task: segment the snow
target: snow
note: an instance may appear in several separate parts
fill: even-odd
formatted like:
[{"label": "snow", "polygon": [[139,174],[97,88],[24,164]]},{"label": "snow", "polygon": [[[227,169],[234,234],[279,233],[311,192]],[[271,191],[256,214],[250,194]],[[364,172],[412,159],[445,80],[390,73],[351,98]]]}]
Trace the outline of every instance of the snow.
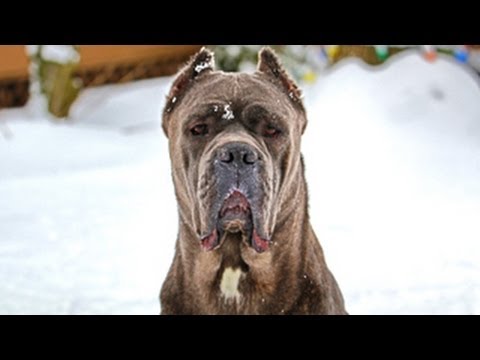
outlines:
[{"label": "snow", "polygon": [[[478,80],[466,67],[442,56],[433,65],[409,51],[389,60],[385,66],[373,68],[362,66],[355,60],[342,62],[321,77],[315,85],[304,88],[309,124],[303,140],[312,224],[326,253],[326,259],[344,294],[348,311],[353,314],[480,314],[480,225],[480,92]],[[166,142],[160,126],[160,115],[171,78],[161,78],[124,85],[108,86],[85,90],[73,108],[71,122],[56,124],[37,117],[26,109],[0,111],[0,266],[0,314],[159,314],[158,294],[173,257],[178,222]]]},{"label": "snow", "polygon": [[206,69],[208,69],[212,67],[212,66],[210,62],[201,62],[195,66],[195,73],[198,74],[199,74]]},{"label": "snow", "polygon": [[28,56],[34,56],[38,53],[39,47],[39,45],[25,45],[25,50]]},{"label": "snow", "polygon": [[342,64],[323,79],[319,79],[314,98],[309,103],[311,114],[303,145],[311,195],[311,215],[318,235],[326,251],[326,257],[345,294],[349,311],[353,313],[385,314],[478,313],[480,309],[479,226],[480,208],[480,93],[478,80],[466,68],[445,57],[431,65],[416,54],[408,53],[383,67],[367,71],[355,61]]},{"label": "snow", "polygon": [[28,56],[32,56],[36,55],[41,48],[41,54],[43,59],[58,63],[64,63],[79,62],[80,58],[79,54],[72,45],[25,45],[25,50]]},{"label": "snow", "polygon": [[75,63],[79,62],[80,58],[79,54],[72,45],[43,45],[41,50],[43,59],[62,64]]},{"label": "snow", "polygon": [[222,116],[222,119],[227,120],[233,120],[235,118],[230,104],[226,104],[224,107],[224,112]]}]

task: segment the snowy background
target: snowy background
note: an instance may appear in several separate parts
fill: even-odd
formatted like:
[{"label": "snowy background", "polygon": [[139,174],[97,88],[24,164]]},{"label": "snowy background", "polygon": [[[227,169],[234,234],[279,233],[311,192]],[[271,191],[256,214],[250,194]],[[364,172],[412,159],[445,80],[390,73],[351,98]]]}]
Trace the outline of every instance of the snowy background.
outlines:
[{"label": "snowy background", "polygon": [[[305,89],[309,123],[303,144],[310,194],[311,219],[325,251],[327,261],[344,294],[350,314],[480,314],[480,112],[480,91],[478,78],[466,67],[444,56],[432,65],[415,53],[407,51],[372,69],[354,58],[344,61],[322,75],[316,84]],[[85,90],[72,109],[73,120],[62,125],[35,116],[28,108],[0,110],[0,314],[156,314],[160,312],[158,293],[172,259],[177,228],[177,217],[166,141],[160,127],[160,113],[171,78],[161,78],[123,85],[107,86]]]}]

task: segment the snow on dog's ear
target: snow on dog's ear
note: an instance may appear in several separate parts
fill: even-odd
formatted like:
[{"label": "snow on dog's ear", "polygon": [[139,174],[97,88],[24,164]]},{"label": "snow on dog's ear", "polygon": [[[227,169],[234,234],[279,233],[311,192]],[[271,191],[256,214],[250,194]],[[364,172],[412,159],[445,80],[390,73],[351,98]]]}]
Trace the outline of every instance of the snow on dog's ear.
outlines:
[{"label": "snow on dog's ear", "polygon": [[274,50],[268,47],[264,47],[259,53],[259,56],[257,72],[265,75],[269,80],[282,89],[289,97],[296,104],[304,111],[302,100],[302,92],[294,81],[289,75],[282,65]]},{"label": "snow on dog's ear", "polygon": [[168,137],[168,115],[173,111],[175,107],[197,78],[205,74],[213,71],[215,65],[213,52],[205,48],[203,48],[192,57],[187,64],[179,73],[174,81],[166,100],[166,103],[163,114],[163,121],[162,126],[165,133]]}]

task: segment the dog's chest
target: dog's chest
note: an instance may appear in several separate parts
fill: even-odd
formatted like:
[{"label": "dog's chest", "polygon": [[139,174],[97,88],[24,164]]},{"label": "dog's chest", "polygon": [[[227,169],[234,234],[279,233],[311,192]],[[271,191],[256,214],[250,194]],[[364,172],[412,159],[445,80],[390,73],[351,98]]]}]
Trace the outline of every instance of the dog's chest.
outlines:
[{"label": "dog's chest", "polygon": [[223,271],[221,278],[219,287],[220,289],[220,294],[226,302],[235,301],[239,303],[241,299],[241,295],[239,287],[241,282],[245,276],[245,273],[239,268],[226,267]]}]

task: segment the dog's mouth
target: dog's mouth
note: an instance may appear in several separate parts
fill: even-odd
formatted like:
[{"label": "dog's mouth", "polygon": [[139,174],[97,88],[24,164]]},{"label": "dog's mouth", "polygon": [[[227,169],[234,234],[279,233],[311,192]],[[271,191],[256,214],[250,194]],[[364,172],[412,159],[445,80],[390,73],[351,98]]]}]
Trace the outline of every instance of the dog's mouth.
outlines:
[{"label": "dog's mouth", "polygon": [[224,230],[234,233],[237,232],[242,231],[242,229],[248,230],[252,225],[252,213],[250,203],[244,195],[238,191],[234,191],[231,195],[226,198],[220,211],[218,219],[220,227]]},{"label": "dog's mouth", "polygon": [[242,237],[257,253],[262,253],[269,249],[270,240],[262,238],[257,231],[254,223],[251,204],[245,195],[238,190],[234,190],[225,199],[217,216],[216,227],[210,234],[202,238],[201,243],[204,250],[209,251],[219,248],[226,233],[242,233]]}]

